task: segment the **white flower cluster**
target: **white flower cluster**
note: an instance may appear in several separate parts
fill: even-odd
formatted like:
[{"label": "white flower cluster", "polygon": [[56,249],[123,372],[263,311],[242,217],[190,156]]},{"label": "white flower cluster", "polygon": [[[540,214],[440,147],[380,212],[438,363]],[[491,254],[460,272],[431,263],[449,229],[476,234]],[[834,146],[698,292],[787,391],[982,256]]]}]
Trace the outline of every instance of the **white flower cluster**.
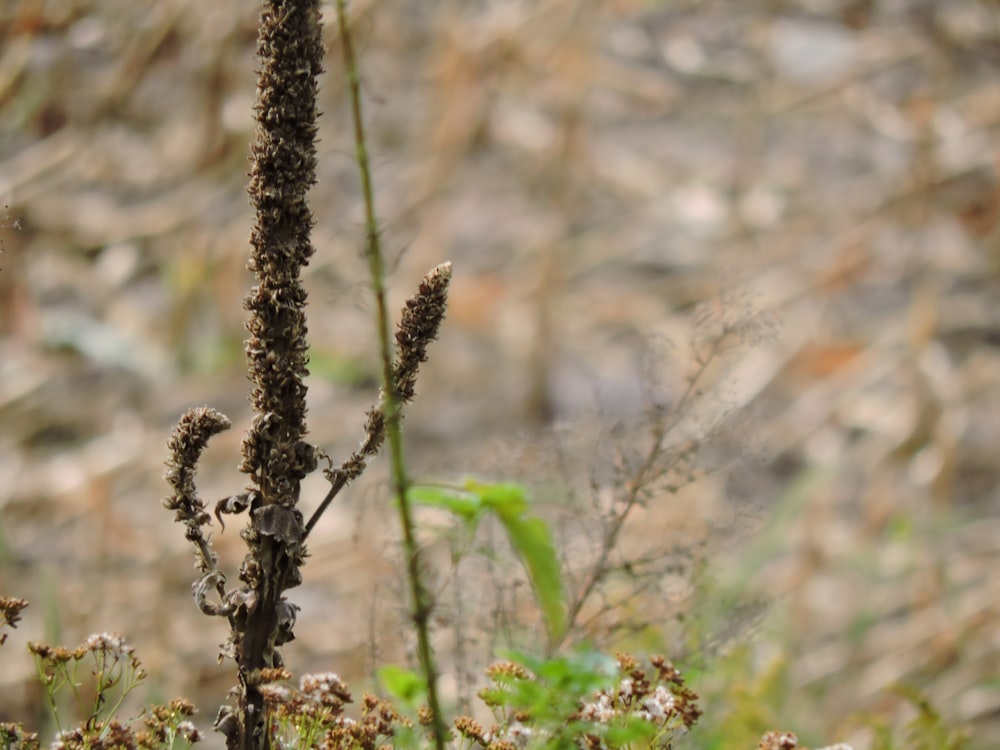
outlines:
[{"label": "white flower cluster", "polygon": [[338,707],[351,702],[351,695],[345,683],[334,672],[323,672],[325,673],[305,674],[300,679],[300,691],[303,696],[312,702],[329,708]]},{"label": "white flower cluster", "polygon": [[490,732],[486,732],[483,738],[487,745],[495,741],[508,741],[517,747],[523,749],[527,747],[533,737],[545,735],[538,730],[525,725],[517,721],[512,721],[505,727],[499,730],[494,734]]},{"label": "white flower cluster", "polygon": [[516,746],[520,748],[526,748],[534,733],[533,729],[515,721],[509,724],[506,731],[506,738]]},{"label": "white flower cluster", "polygon": [[643,701],[643,710],[638,712],[637,715],[649,721],[660,721],[665,719],[672,715],[675,704],[675,696],[663,685],[658,685],[652,695],[647,696]]},{"label": "white flower cluster", "polygon": [[303,675],[300,679],[300,690],[304,693],[314,695],[342,692],[346,691],[346,686],[336,673],[330,672],[310,674]]},{"label": "white flower cluster", "polygon": [[597,697],[596,701],[592,702],[585,702],[580,712],[581,718],[590,721],[606,723],[612,720],[615,714],[611,698],[608,694],[601,692]]},{"label": "white flower cluster", "polygon": [[90,635],[87,639],[84,645],[85,649],[92,652],[104,652],[117,657],[127,656],[131,657],[134,652],[134,647],[127,643],[120,635],[104,632]]},{"label": "white flower cluster", "polygon": [[60,730],[56,733],[50,746],[50,750],[62,750],[67,744],[81,739],[81,732],[77,729]]},{"label": "white flower cluster", "polygon": [[186,720],[181,722],[177,726],[177,732],[179,736],[192,743],[200,741],[203,738],[200,732],[191,721]]},{"label": "white flower cluster", "polygon": [[[628,699],[634,694],[634,683],[630,676],[622,679],[615,694],[619,697],[616,702],[608,692],[600,692],[594,701],[584,703],[580,712],[581,718],[593,722],[607,723],[628,710]],[[633,715],[650,722],[662,722],[673,715],[675,706],[675,697],[665,685],[658,685],[652,693],[643,699],[641,709],[634,711]]]}]

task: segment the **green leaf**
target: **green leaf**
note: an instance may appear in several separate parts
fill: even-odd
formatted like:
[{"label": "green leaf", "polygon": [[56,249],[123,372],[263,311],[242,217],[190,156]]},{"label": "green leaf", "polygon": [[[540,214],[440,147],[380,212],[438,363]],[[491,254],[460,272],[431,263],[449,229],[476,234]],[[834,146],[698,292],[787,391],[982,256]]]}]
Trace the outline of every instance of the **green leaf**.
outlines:
[{"label": "green leaf", "polygon": [[525,513],[529,510],[529,503],[526,490],[522,485],[511,483],[484,484],[468,478],[465,483],[465,489],[479,498],[483,505],[493,510],[499,517],[510,516],[515,516]]},{"label": "green leaf", "polygon": [[548,525],[540,518],[501,515],[500,520],[504,525],[512,543],[527,571],[533,590],[544,615],[550,642],[554,642],[562,636],[566,627],[566,617],[560,567]]},{"label": "green leaf", "polygon": [[426,687],[423,677],[413,671],[394,665],[388,665],[377,670],[377,676],[384,689],[391,695],[407,704],[412,705],[418,702],[424,694]]},{"label": "green leaf", "polygon": [[539,658],[523,652],[508,652],[505,657],[524,666],[540,680],[566,694],[571,701],[586,697],[599,690],[611,687],[616,681],[618,674],[618,665],[617,660],[603,653],[585,647],[570,653],[546,659]]},{"label": "green leaf", "polygon": [[521,485],[510,483],[485,484],[470,479],[465,481],[465,489],[478,497],[483,507],[492,511],[504,526],[514,548],[526,570],[533,590],[544,617],[550,642],[556,641],[565,631],[566,617],[560,567],[548,525],[541,518],[526,516],[530,506],[525,488]]},{"label": "green leaf", "polygon": [[483,483],[468,478],[460,489],[442,486],[422,485],[410,487],[407,497],[410,501],[427,506],[445,509],[464,520],[470,531],[474,530],[484,512],[492,512],[504,526],[511,543],[525,568],[536,599],[542,611],[550,641],[554,642],[565,632],[566,616],[560,566],[548,525],[542,519],[528,515],[530,505],[526,490],[522,485],[511,483]]},{"label": "green leaf", "polygon": [[483,510],[483,503],[477,495],[442,486],[419,485],[408,488],[407,498],[412,502],[431,507],[438,507],[449,511],[466,521],[474,521]]},{"label": "green leaf", "polygon": [[654,723],[635,717],[630,717],[623,722],[607,727],[604,733],[605,744],[609,747],[626,747],[639,740],[653,737],[658,730]]}]

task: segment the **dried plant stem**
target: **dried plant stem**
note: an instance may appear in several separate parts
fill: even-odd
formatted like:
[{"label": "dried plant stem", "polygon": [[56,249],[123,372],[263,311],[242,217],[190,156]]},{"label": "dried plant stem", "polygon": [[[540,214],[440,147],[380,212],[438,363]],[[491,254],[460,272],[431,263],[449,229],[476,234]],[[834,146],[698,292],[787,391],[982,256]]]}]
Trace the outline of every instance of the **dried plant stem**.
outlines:
[{"label": "dried plant stem", "polygon": [[691,447],[682,445],[670,451],[666,464],[661,463],[666,447],[667,435],[695,394],[698,386],[709,365],[713,361],[720,342],[715,340],[707,355],[697,357],[695,371],[689,376],[687,387],[670,413],[654,419],[652,427],[652,443],[641,462],[624,484],[616,503],[619,509],[612,514],[610,522],[603,535],[597,561],[590,567],[585,580],[567,608],[567,626],[561,637],[550,646],[550,652],[557,650],[564,642],[575,626],[585,603],[607,576],[611,568],[611,555],[617,547],[618,538],[629,516],[642,499],[642,492],[656,476],[662,476],[676,468],[685,458]]},{"label": "dried plant stem", "polygon": [[303,516],[297,507],[302,479],[317,467],[317,452],[306,440],[306,385],[308,346],[305,314],[306,296],[300,273],[314,252],[311,237],[313,218],[306,196],[316,177],[316,134],[318,77],[322,69],[323,52],[319,0],[264,0],[260,15],[257,49],[259,67],[255,108],[256,125],[248,191],[256,215],[249,264],[256,282],[243,303],[248,312],[246,352],[254,418],[242,444],[240,470],[249,476],[249,485],[236,507],[249,506],[249,523],[241,535],[249,550],[240,568],[241,589],[233,593],[235,608],[230,646],[239,668],[239,702],[234,731],[226,731],[222,715],[216,725],[227,734],[228,750],[269,750],[270,742],[264,696],[260,688],[262,672],[283,665],[278,647],[292,640],[297,607],[284,594],[302,582],[300,569],[305,559]]},{"label": "dried plant stem", "polygon": [[[396,331],[397,355],[392,367],[393,394],[396,399],[397,411],[415,396],[415,384],[420,364],[426,360],[427,345],[435,339],[446,310],[447,296],[452,270],[451,264],[446,262],[434,268],[424,276],[416,294],[408,299]],[[332,485],[305,527],[306,538],[330,504],[343,488],[363,473],[369,459],[376,456],[385,441],[386,429],[385,392],[382,391],[379,402],[368,411],[364,432],[365,437],[360,446],[337,468],[323,470]]]},{"label": "dried plant stem", "polygon": [[409,484],[403,453],[401,422],[401,400],[395,376],[384,280],[384,264],[375,209],[371,175],[363,122],[359,75],[344,0],[337,0],[336,8],[339,32],[349,87],[357,157],[365,210],[365,253],[368,260],[372,286],[376,302],[376,313],[382,370],[382,411],[389,448],[392,479],[402,533],[407,575],[411,591],[413,620],[416,631],[419,663],[426,682],[428,706],[432,715],[432,730],[436,750],[445,750],[446,732],[437,692],[437,676],[433,650],[430,641],[431,600],[420,571],[420,560],[412,511],[406,495]]},{"label": "dried plant stem", "polygon": [[239,683],[231,694],[238,704],[221,706],[214,727],[226,736],[227,750],[270,750],[272,738],[265,692],[262,688],[284,665],[278,648],[292,640],[298,606],[286,599],[286,592],[300,584],[306,555],[305,539],[336,493],[360,474],[388,437],[411,587],[420,661],[427,683],[436,746],[443,750],[445,730],[439,709],[429,631],[431,600],[421,579],[413,520],[406,500],[407,480],[401,445],[400,408],[414,397],[417,372],[445,314],[452,265],[444,263],[425,275],[416,294],[408,300],[396,332],[397,358],[393,362],[385,297],[383,260],[380,249],[362,121],[358,77],[342,2],[337,10],[347,69],[367,218],[366,245],[376,298],[384,383],[380,401],[368,412],[363,443],[339,468],[325,471],[332,488],[307,524],[298,507],[302,480],[317,467],[319,451],[305,440],[308,347],[305,311],[307,298],[300,274],[314,252],[310,234],[314,222],[306,195],[316,178],[316,134],[318,77],[324,59],[319,0],[263,0],[258,31],[258,78],[249,193],[256,215],[248,266],[257,281],[243,302],[248,314],[246,351],[254,419],[242,442],[240,470],[250,477],[245,489],[215,504],[215,515],[222,526],[222,515],[249,511],[248,526],[240,533],[248,549],[239,571],[240,586],[229,589],[204,526],[212,520],[193,483],[199,457],[211,436],[231,426],[225,415],[204,406],[184,414],[170,440],[166,477],[174,492],[164,503],[186,527],[186,536],[196,547],[200,576],[194,586],[196,603],[205,615],[228,618],[231,633],[221,652],[237,662]]}]

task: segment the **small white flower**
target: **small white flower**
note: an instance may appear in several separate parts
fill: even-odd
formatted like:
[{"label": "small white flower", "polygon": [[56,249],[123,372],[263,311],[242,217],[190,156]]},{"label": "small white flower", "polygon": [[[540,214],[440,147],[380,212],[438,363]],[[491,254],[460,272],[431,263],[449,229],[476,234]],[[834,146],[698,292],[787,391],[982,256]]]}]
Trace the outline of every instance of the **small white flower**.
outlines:
[{"label": "small white flower", "polygon": [[507,728],[507,738],[519,748],[526,748],[533,734],[533,730],[519,722],[512,722]]},{"label": "small white flower", "polygon": [[300,678],[300,689],[304,692],[310,693],[315,692],[325,692],[335,687],[340,689],[344,684],[336,673],[326,672],[325,673],[305,674]]},{"label": "small white flower", "polygon": [[581,716],[586,720],[598,722],[608,722],[613,718],[614,712],[610,696],[604,693],[600,693],[595,702],[584,703],[581,712]]},{"label": "small white flower", "polygon": [[337,674],[330,672],[310,674],[303,675],[300,679],[300,689],[302,693],[314,702],[326,705],[332,705],[350,701],[349,691],[346,685]]},{"label": "small white flower", "polygon": [[134,647],[130,646],[121,636],[113,633],[102,632],[90,635],[85,642],[85,648],[90,651],[95,652],[101,651],[109,653],[115,656],[130,656],[134,651]]},{"label": "small white flower", "polygon": [[201,740],[201,734],[192,722],[186,720],[181,722],[177,726],[177,730],[179,735],[189,742],[197,742]]}]

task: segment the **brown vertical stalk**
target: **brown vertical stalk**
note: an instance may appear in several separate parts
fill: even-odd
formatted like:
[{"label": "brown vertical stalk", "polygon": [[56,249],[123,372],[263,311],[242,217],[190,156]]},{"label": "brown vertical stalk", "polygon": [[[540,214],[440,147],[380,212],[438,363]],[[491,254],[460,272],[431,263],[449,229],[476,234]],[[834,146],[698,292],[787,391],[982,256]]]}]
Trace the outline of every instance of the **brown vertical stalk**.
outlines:
[{"label": "brown vertical stalk", "polygon": [[286,602],[282,593],[300,583],[304,533],[302,513],[296,508],[302,478],[316,468],[315,451],[305,440],[307,342],[304,310],[306,295],[300,281],[300,271],[314,252],[310,238],[313,221],[306,195],[315,178],[316,93],[323,53],[318,0],[265,0],[260,19],[257,51],[259,68],[255,114],[257,122],[248,190],[256,215],[249,266],[257,281],[245,301],[250,336],[246,348],[255,420],[243,442],[241,470],[251,476],[248,492],[250,523],[243,535],[250,549],[239,571],[247,596],[237,613],[237,626],[232,643],[239,668],[241,689],[237,734],[229,743],[245,750],[261,750],[268,747],[263,698],[258,688],[260,670],[281,665],[276,647],[291,639],[296,607]]},{"label": "brown vertical stalk", "polygon": [[[227,750],[268,750],[270,740],[261,685],[282,665],[278,647],[292,640],[297,606],[287,601],[285,591],[300,584],[306,537],[338,491],[359,475],[387,437],[399,441],[399,407],[413,398],[416,374],[444,316],[451,264],[442,264],[426,275],[417,294],[408,301],[396,335],[399,356],[387,372],[381,402],[370,410],[361,447],[338,468],[327,471],[332,487],[307,525],[298,507],[301,479],[317,468],[317,452],[305,439],[307,351],[305,314],[306,297],[299,275],[314,251],[310,238],[313,221],[306,197],[315,177],[316,94],[323,53],[318,0],[263,0],[258,37],[259,72],[255,113],[257,122],[248,190],[256,215],[249,266],[257,281],[243,303],[249,314],[246,350],[254,418],[242,444],[241,470],[251,477],[246,490],[216,503],[215,518],[249,510],[249,525],[240,533],[248,549],[239,571],[240,586],[228,589],[209,535],[202,529],[212,521],[194,485],[197,462],[210,437],[231,425],[226,417],[208,406],[188,410],[170,438],[166,477],[174,492],[163,503],[186,528],[186,538],[195,545],[200,575],[193,586],[197,605],[205,615],[227,618],[232,632],[222,654],[236,660],[239,672],[238,707],[222,706],[215,727],[226,736]],[[385,310],[379,319],[387,336]],[[383,337],[382,352],[389,353],[388,340]],[[370,182],[365,196],[370,206]]]}]

